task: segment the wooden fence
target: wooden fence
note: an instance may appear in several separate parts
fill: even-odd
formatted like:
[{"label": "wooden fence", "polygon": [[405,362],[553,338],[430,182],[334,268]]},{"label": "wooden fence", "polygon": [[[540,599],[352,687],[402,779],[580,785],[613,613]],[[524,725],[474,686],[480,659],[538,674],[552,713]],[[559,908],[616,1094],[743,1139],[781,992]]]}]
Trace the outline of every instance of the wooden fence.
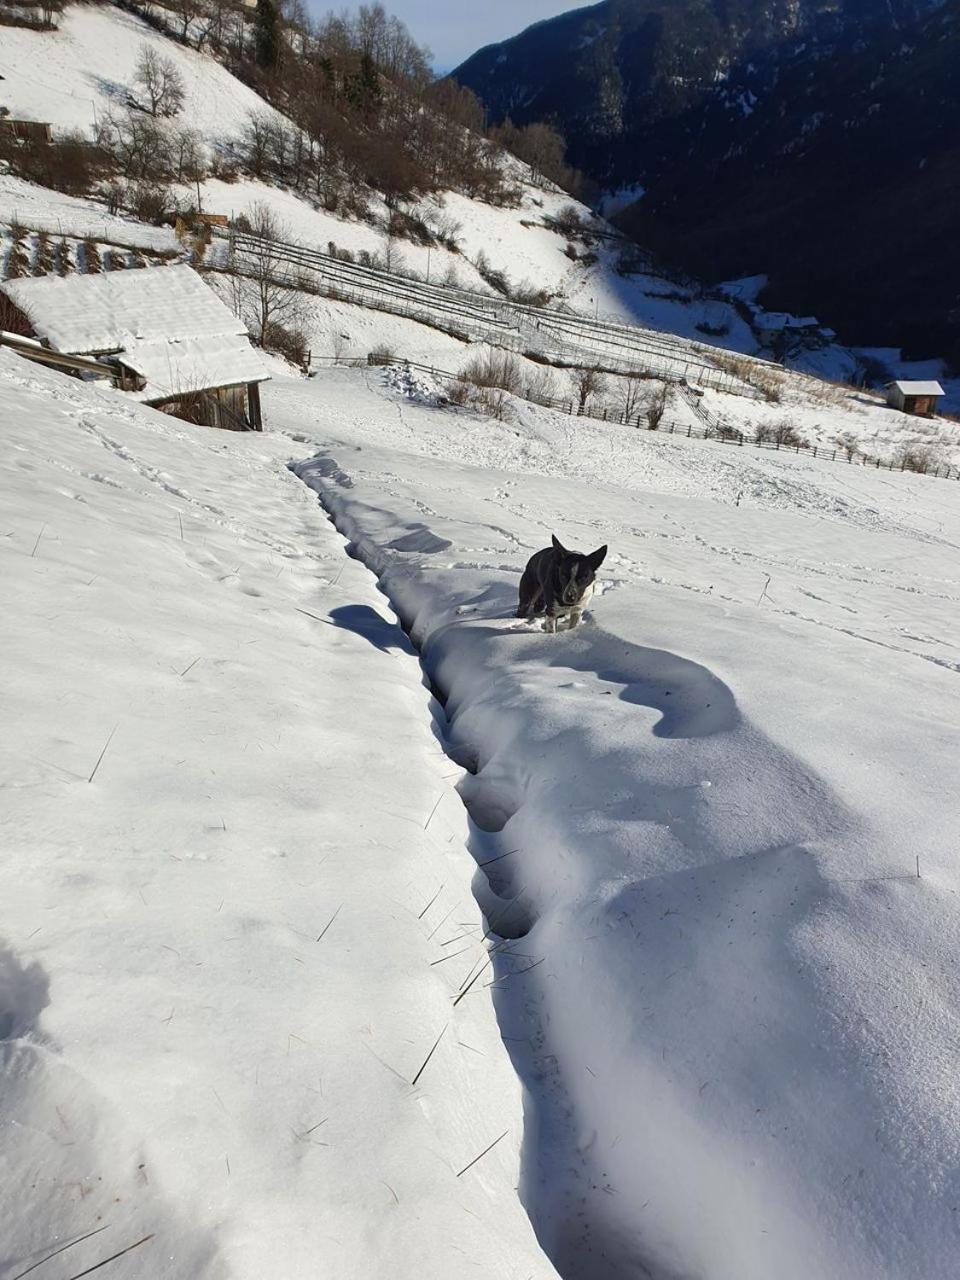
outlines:
[{"label": "wooden fence", "polygon": [[[760,398],[760,392],[718,363],[730,353],[665,333],[566,311],[530,306],[500,297],[424,282],[377,267],[351,262],[299,245],[270,240],[232,229],[227,233],[213,227],[215,239],[228,242],[228,265],[242,274],[262,275],[339,300],[400,315],[461,338],[478,341],[555,364],[594,365],[608,372],[687,382],[752,398]],[[209,260],[207,266],[217,270],[217,261]]]},{"label": "wooden fence", "polygon": [[[699,430],[689,423],[686,428],[672,423],[650,426],[644,412],[628,416],[605,408],[602,412],[588,402],[583,408],[574,399],[542,396],[534,402],[570,415],[587,417],[600,421],[694,439],[713,441],[720,444],[774,451],[787,457],[798,456],[892,472],[908,472],[933,478],[960,480],[960,468],[943,464],[923,471],[907,464],[853,455],[842,449],[784,443],[773,440],[758,440],[730,427],[719,416],[707,410],[690,388],[678,382],[676,390],[704,424]],[[463,374],[394,356],[384,356],[373,363],[379,366],[399,366],[425,374],[441,382],[465,381]],[[332,357],[326,363],[367,367],[368,361],[342,360]]]}]

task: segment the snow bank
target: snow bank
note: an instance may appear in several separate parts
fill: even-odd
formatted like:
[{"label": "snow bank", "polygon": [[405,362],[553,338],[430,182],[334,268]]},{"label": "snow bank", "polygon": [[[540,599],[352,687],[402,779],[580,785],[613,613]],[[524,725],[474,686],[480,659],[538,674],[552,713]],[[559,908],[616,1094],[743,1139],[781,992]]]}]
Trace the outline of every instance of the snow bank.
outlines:
[{"label": "snow bank", "polygon": [[[956,1273],[957,1119],[954,1078],[960,948],[953,846],[960,656],[955,624],[960,585],[951,549],[960,537],[960,491],[953,485],[804,461],[752,458],[754,485],[733,496],[731,464],[720,448],[606,429],[606,479],[594,471],[601,446],[582,419],[558,448],[559,423],[540,411],[512,424],[489,423],[412,404],[378,406],[373,375],[336,374],[303,388],[273,386],[267,396],[276,421],[311,421],[317,456],[297,467],[371,566],[406,623],[446,701],[448,748],[472,769],[458,789],[470,815],[477,895],[494,930],[516,954],[493,956],[500,1021],[530,1094],[522,1185],[527,1204],[558,1269],[567,1276],[709,1276],[713,1280],[952,1277]],[[511,618],[519,570],[553,530],[583,550],[610,544],[592,623],[572,634],[549,637]],[[700,493],[657,492],[674,456],[677,471],[696,464]]]},{"label": "snow bank", "polygon": [[143,1240],[109,1267],[111,1276],[185,1280],[391,1276],[445,1280],[469,1270],[521,1280],[552,1277],[514,1192],[521,1127],[520,1090],[498,1036],[485,975],[456,1006],[453,999],[484,953],[454,769],[431,730],[431,700],[410,647],[368,572],[356,563],[285,462],[304,446],[270,434],[240,437],[188,426],[0,352],[0,415],[6,431],[0,481],[5,518],[2,694],[6,729],[0,760],[5,854],[0,863],[0,1213],[3,1260],[18,1273],[75,1239],[56,1274],[71,1275]]}]

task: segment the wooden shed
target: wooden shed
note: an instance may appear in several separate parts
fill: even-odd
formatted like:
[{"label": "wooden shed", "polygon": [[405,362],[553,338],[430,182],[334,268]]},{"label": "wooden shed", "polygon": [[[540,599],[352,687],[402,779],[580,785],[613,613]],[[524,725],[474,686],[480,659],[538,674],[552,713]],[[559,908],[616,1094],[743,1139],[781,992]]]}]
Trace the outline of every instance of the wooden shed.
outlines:
[{"label": "wooden shed", "polygon": [[901,380],[888,383],[885,388],[887,404],[903,412],[917,416],[932,417],[936,413],[938,399],[944,395],[944,391],[938,381],[906,381]]},{"label": "wooden shed", "polygon": [[20,278],[0,284],[0,288],[42,342],[56,352],[95,359],[116,369],[119,387],[136,399],[191,422],[234,430],[262,430],[259,384],[270,377],[263,357],[251,344],[244,326],[190,266],[178,265],[135,271],[61,277]]},{"label": "wooden shed", "polygon": [[3,116],[0,120],[0,130],[20,142],[33,143],[49,143],[51,139],[51,127],[49,123],[30,120],[15,119]]}]

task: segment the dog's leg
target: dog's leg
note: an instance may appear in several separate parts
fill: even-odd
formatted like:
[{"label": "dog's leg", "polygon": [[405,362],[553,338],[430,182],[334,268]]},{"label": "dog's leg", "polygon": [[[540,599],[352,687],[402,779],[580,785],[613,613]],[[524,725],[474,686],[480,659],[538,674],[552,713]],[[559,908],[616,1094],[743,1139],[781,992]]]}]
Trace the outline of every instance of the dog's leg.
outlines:
[{"label": "dog's leg", "polygon": [[545,632],[552,634],[555,634],[557,629],[557,617],[553,614],[549,614],[545,617],[544,628]]},{"label": "dog's leg", "polygon": [[538,582],[525,572],[521,580],[519,591],[519,598],[516,616],[520,618],[530,618],[536,613],[538,604],[542,599],[542,592]]},{"label": "dog's leg", "polygon": [[582,614],[582,610],[571,610],[568,616],[568,629],[573,629],[580,624]]}]

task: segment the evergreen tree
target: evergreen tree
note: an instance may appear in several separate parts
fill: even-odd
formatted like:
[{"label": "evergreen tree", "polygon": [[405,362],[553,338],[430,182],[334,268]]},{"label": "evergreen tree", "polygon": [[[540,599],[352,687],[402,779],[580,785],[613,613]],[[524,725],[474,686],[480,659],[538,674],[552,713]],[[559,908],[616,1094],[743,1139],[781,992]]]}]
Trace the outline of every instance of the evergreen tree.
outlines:
[{"label": "evergreen tree", "polygon": [[379,75],[374,60],[368,52],[364,52],[361,56],[358,69],[350,79],[348,86],[348,97],[352,104],[368,122],[372,122],[377,118],[381,104],[381,93]]},{"label": "evergreen tree", "polygon": [[279,35],[279,17],[275,0],[257,0],[255,27],[255,52],[257,65],[266,70],[275,70],[278,64],[280,40]]}]

